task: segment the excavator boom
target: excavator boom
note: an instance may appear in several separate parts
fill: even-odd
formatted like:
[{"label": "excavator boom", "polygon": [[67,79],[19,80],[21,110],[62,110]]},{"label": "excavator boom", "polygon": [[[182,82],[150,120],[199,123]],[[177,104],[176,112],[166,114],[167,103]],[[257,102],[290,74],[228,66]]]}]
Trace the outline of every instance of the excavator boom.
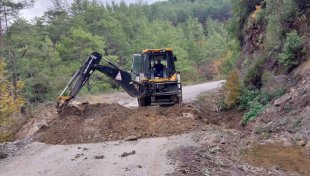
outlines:
[{"label": "excavator boom", "polygon": [[[102,58],[102,55],[96,52],[93,52],[89,57],[85,63],[73,76],[67,84],[67,85],[58,98],[58,100],[57,107],[61,107],[68,104],[72,98],[73,99],[76,96],[89,79],[90,77],[96,70],[102,72],[113,80],[125,90],[130,96],[138,98],[142,95],[136,85],[140,83],[134,82],[131,78],[131,74],[127,72],[122,70],[114,64],[108,61],[107,61],[109,65],[108,66],[100,65],[99,64]],[[70,89],[68,96],[64,96],[65,92],[69,89]]]}]

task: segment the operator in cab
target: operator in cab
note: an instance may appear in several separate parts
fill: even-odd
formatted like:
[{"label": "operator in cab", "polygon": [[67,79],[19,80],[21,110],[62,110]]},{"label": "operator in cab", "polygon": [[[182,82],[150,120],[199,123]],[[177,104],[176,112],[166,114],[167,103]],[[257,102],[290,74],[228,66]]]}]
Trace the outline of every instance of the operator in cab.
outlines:
[{"label": "operator in cab", "polygon": [[163,73],[165,66],[162,64],[160,59],[158,59],[157,62],[153,67],[155,77],[159,77],[162,78],[163,77]]}]

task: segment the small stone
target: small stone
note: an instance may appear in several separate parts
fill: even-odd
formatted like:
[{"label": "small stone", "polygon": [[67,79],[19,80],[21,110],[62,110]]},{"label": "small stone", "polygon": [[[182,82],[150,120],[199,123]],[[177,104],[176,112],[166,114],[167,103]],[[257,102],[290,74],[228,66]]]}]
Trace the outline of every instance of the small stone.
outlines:
[{"label": "small stone", "polygon": [[74,157],[75,159],[79,158],[84,155],[83,153],[81,154],[74,155],[76,156]]},{"label": "small stone", "polygon": [[142,166],[140,165],[138,165],[138,168],[142,168]]},{"label": "small stone", "polygon": [[131,135],[123,139],[126,141],[134,141],[139,139],[140,137],[139,136]]},{"label": "small stone", "polygon": [[185,168],[183,169],[178,170],[183,174],[186,174],[187,172],[187,170]]},{"label": "small stone", "polygon": [[0,151],[0,159],[4,159],[8,157],[8,154],[4,153],[1,153]]},{"label": "small stone", "polygon": [[244,171],[244,168],[241,166],[240,166],[237,168],[241,171]]},{"label": "small stone", "polygon": [[87,101],[83,102],[82,101],[82,105],[87,105],[91,104]]},{"label": "small stone", "polygon": [[219,150],[220,152],[220,147],[218,146],[216,146],[209,149],[210,154],[211,153],[213,153],[213,154],[218,152]]},{"label": "small stone", "polygon": [[195,116],[191,113],[184,113],[182,114],[183,118],[193,118]]},{"label": "small stone", "polygon": [[271,129],[273,125],[273,122],[268,122],[265,127],[266,128]]},{"label": "small stone", "polygon": [[94,159],[103,159],[104,157],[104,155],[98,155],[100,156],[95,156]]},{"label": "small stone", "polygon": [[299,146],[303,146],[302,147],[306,146],[308,142],[306,141],[308,140],[301,140],[297,142],[298,147]]},{"label": "small stone", "polygon": [[220,142],[220,144],[225,144],[226,143],[225,139],[222,139]]},{"label": "small stone", "polygon": [[280,170],[280,166],[276,165],[272,167],[274,168],[272,169],[276,170]]},{"label": "small stone", "polygon": [[284,96],[283,96],[279,98],[274,101],[274,105],[277,107],[283,105],[285,104],[283,103],[285,103],[291,99],[291,96],[290,95],[286,95]]},{"label": "small stone", "polygon": [[126,152],[125,152],[119,157],[128,157],[126,156],[137,154],[135,153],[137,152],[133,151],[128,153]]},{"label": "small stone", "polygon": [[310,149],[310,142],[308,142],[305,146],[305,147]]},{"label": "small stone", "polygon": [[207,168],[204,173],[204,176],[210,176],[211,174],[209,170]]}]

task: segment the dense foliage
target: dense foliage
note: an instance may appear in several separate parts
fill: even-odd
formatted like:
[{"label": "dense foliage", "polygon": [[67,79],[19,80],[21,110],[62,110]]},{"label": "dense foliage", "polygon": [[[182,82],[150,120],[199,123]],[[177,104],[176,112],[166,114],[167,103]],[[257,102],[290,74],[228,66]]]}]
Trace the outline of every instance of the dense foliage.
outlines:
[{"label": "dense foliage", "polygon": [[13,96],[12,92],[14,89],[13,90],[13,85],[8,81],[7,81],[5,69],[5,65],[2,59],[0,59],[0,127],[8,121],[12,114],[16,113],[20,113],[19,112],[20,107],[24,104],[24,100],[20,93],[23,86],[23,82],[18,82],[17,85],[16,96]]},{"label": "dense foliage", "polygon": [[[172,47],[178,58],[177,69],[182,72],[183,82],[196,82],[205,78],[206,73],[201,72],[201,66],[212,64],[213,60],[226,59],[232,56],[230,49],[235,44],[230,38],[226,28],[228,19],[230,15],[230,0],[184,0],[180,1],[172,0],[156,3],[149,5],[139,2],[129,5],[123,2],[119,3],[102,4],[98,1],[88,0],[74,0],[70,7],[64,6],[61,0],[54,0],[54,5],[42,16],[30,22],[17,16],[13,18],[13,22],[3,34],[4,38],[2,40],[4,44],[0,54],[7,61],[7,69],[11,71],[13,79],[23,81],[25,85],[24,94],[29,102],[42,102],[46,100],[55,98],[72,75],[85,60],[92,51],[98,51],[124,69],[129,70],[132,54],[138,53],[147,48],[157,48]],[[104,75],[97,73],[94,77],[92,92],[103,92],[111,89],[112,85]]]},{"label": "dense foliage", "polygon": [[[268,92],[264,92],[263,88],[269,87],[263,84],[263,76],[266,73],[271,73],[271,76],[290,74],[290,71],[300,64],[304,53],[303,39],[296,26],[299,23],[307,23],[307,18],[305,14],[309,15],[310,2],[307,0],[255,0],[251,1],[247,0],[232,0],[232,7],[233,15],[230,21],[229,31],[233,37],[237,38],[240,44],[243,49],[238,56],[236,60],[230,60],[227,69],[232,70],[237,66],[241,76],[242,87],[238,93],[228,94],[233,103],[225,103],[226,106],[235,106],[247,111],[244,115],[243,124],[247,123],[261,113],[269,102],[285,92],[285,88]],[[235,79],[229,75],[227,85],[232,90],[237,90],[238,86],[229,83]]]},{"label": "dense foliage", "polygon": [[298,65],[300,63],[300,59],[302,55],[303,45],[301,37],[300,37],[296,31],[292,31],[294,32],[287,33],[287,37],[286,37],[284,45],[282,49],[282,51],[279,58],[279,62],[282,64],[289,70],[294,67]]}]

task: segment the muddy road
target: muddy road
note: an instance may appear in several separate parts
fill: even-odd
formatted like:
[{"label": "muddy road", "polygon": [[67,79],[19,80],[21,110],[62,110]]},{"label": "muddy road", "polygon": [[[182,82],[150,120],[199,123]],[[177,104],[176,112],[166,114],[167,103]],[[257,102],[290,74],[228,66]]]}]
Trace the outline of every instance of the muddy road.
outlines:
[{"label": "muddy road", "polygon": [[[74,107],[68,109],[44,126],[33,135],[23,140],[0,145],[0,154],[4,159],[0,160],[0,176],[38,176],[45,175],[52,176],[56,175],[63,176],[164,176],[177,176],[188,175],[192,176],[211,175],[307,175],[310,171],[308,166],[310,162],[310,152],[299,148],[274,148],[278,150],[289,151],[296,162],[293,168],[290,162],[275,163],[278,157],[282,160],[282,153],[272,156],[272,160],[257,157],[261,149],[265,150],[264,146],[260,149],[255,138],[249,138],[240,131],[232,129],[226,129],[220,126],[208,123],[208,118],[192,103],[200,93],[218,88],[223,81],[208,83],[183,87],[184,104],[181,108],[177,106],[165,108],[159,107],[131,108],[136,106],[136,101],[121,93],[89,97],[90,104],[78,108]],[[53,112],[46,115],[51,119]],[[252,146],[257,147],[252,150],[248,150]],[[260,166],[261,160],[266,164]],[[270,141],[263,141],[267,145]],[[271,145],[271,150],[276,146]],[[275,153],[270,151],[270,155]],[[37,124],[38,122],[29,125]]]}]

